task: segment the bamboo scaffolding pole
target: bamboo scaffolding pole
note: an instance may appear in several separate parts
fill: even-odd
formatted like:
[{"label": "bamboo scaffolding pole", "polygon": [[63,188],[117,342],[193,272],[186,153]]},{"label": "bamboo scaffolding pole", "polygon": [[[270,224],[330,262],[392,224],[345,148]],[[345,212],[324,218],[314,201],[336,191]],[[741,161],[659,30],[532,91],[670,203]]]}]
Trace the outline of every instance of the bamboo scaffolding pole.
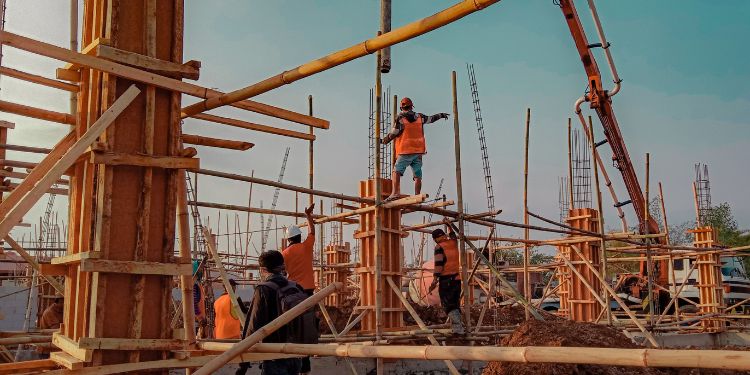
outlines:
[{"label": "bamboo scaffolding pole", "polygon": [[568,185],[569,203],[569,211],[575,208],[574,202],[573,191],[573,179],[572,156],[572,147],[571,126],[571,122],[572,122],[571,118],[568,118],[567,134],[568,138]]},{"label": "bamboo scaffolding pole", "polygon": [[[309,130],[310,138],[308,148],[308,176],[309,180],[308,183],[310,191],[314,189],[314,141],[315,137],[314,132],[314,127],[309,125]],[[313,96],[308,94],[308,106],[309,116],[313,117]],[[313,200],[313,196],[312,191],[308,195],[308,204],[312,206]]]},{"label": "bamboo scaffolding pole", "polygon": [[301,303],[282,314],[241,341],[235,344],[231,344],[225,352],[210,361],[194,373],[194,375],[208,375],[214,372],[233,359],[249,349],[258,343],[263,339],[283,326],[321,301],[327,296],[343,288],[343,284],[340,281],[327,286],[317,293],[314,294]]},{"label": "bamboo scaffolding pole", "polygon": [[[420,328],[422,330],[427,330],[427,326],[404,296],[401,291],[397,286],[390,276],[386,276],[386,279],[391,288]],[[445,360],[444,362],[448,368],[451,374],[458,375],[459,371],[451,361]],[[432,345],[439,345],[434,335],[427,335],[428,339]]]},{"label": "bamboo scaffolding pole", "polygon": [[[671,245],[669,230],[662,186],[661,180],[658,184],[660,205],[665,235],[665,242],[667,246]],[[673,251],[668,251],[668,268],[672,279],[671,286],[673,296],[677,296],[676,287],[676,277],[674,267],[674,262]],[[674,300],[674,312],[675,320],[679,320],[680,313],[679,306],[679,300]],[[669,307],[664,310],[668,311]]]},{"label": "bamboo scaffolding pole", "polygon": [[600,274],[587,258],[586,259],[576,245],[571,244],[570,246],[583,261],[585,264],[599,280],[602,285],[612,297],[620,306],[646,337],[649,342],[655,347],[659,347],[658,343],[650,332],[640,323],[635,315],[627,306],[612,288]]},{"label": "bamboo scaffolding pole", "polygon": [[[177,170],[177,189],[176,193],[177,219],[177,226],[179,238],[179,254],[182,259],[191,259],[191,248],[189,239],[190,235],[190,227],[187,202],[188,200],[187,195],[185,169]],[[195,341],[195,310],[193,306],[194,296],[192,275],[180,275],[180,285],[182,301],[182,310],[184,333],[184,338],[188,346],[194,345]]]},{"label": "bamboo scaffolding pole", "polygon": [[79,89],[77,85],[33,74],[10,68],[6,67],[0,67],[0,75],[11,77],[28,82],[34,83],[45,86],[71,92],[74,96]]},{"label": "bamboo scaffolding pole", "polygon": [[[693,262],[693,264],[684,278],[679,288],[675,290],[669,303],[665,308],[663,312],[656,321],[654,325],[658,325],[663,319],[673,304],[678,304],[679,296],[683,289],[688,283],[690,277],[699,264],[698,262]],[[675,320],[678,321],[680,320],[678,312],[675,316]],[[676,280],[674,277],[672,282],[673,288],[676,284]],[[677,307],[674,310],[679,311]]]},{"label": "bamboo scaffolding pole", "polygon": [[413,22],[386,33],[304,64],[241,89],[208,99],[183,108],[184,115],[188,117],[222,106],[253,97],[285,85],[321,72],[342,64],[413,38],[446,25],[474,12],[489,6],[500,0],[465,0],[431,16]]},{"label": "bamboo scaffolding pole", "polygon": [[[524,225],[529,225],[528,198],[528,162],[529,140],[529,134],[531,109],[527,107],[525,129],[524,163],[524,179],[523,202]],[[530,301],[531,291],[529,269],[530,251],[528,242],[523,242],[523,269],[524,297]],[[524,229],[524,240],[528,241],[530,233],[528,227]],[[526,320],[530,320],[529,310],[525,309],[525,316]]]},{"label": "bamboo scaffolding pole", "polygon": [[0,111],[27,117],[34,118],[51,122],[68,125],[75,125],[76,121],[74,116],[67,113],[57,112],[33,107],[11,102],[0,100]]},{"label": "bamboo scaffolding pole", "polygon": [[[332,345],[268,343],[263,343],[253,346],[253,352],[329,356],[357,358],[380,358],[434,360],[460,360],[533,363],[561,363],[645,367],[664,367],[709,368],[744,370],[750,369],[750,352],[744,351],[720,350],[633,349],[566,347],[494,347],[490,346],[476,347],[450,346],[402,346],[398,345],[378,346],[351,344]],[[232,347],[230,343],[213,343],[212,350]]]},{"label": "bamboo scaffolding pole", "polygon": [[[598,214],[598,220],[599,232],[602,236],[600,240],[601,266],[601,270],[600,270],[602,278],[606,279],[607,271],[607,249],[606,242],[604,239],[604,216],[602,199],[600,186],[598,164],[593,162],[593,168],[595,184],[595,190]],[[598,152],[596,144],[595,145],[592,117],[588,116],[588,126],[589,128],[587,132],[592,155],[594,158],[598,158]],[[608,293],[604,292],[603,296],[606,303],[604,307],[608,325],[611,325],[613,318],[609,307],[610,301]]]},{"label": "bamboo scaffolding pole", "polygon": [[[649,240],[646,240],[647,275],[647,281],[649,305],[649,320],[650,326],[654,327],[655,319],[654,315],[655,311],[655,305],[653,289],[654,285],[653,276],[654,278],[654,267]],[[645,204],[646,206],[644,210],[644,232],[647,236],[649,233],[649,211],[650,206],[649,197],[650,167],[650,153],[646,153],[645,176]]]},{"label": "bamboo scaffolding pole", "polygon": [[[232,205],[195,201],[189,201],[188,204],[200,207],[213,208],[225,210],[229,210],[263,214],[294,217],[305,217],[304,213],[271,209],[258,208]],[[341,221],[349,223],[356,223],[357,219],[340,218]],[[313,214],[313,218],[325,218],[325,216]]]},{"label": "bamboo scaffolding pole", "polygon": [[[402,227],[401,230],[406,231],[410,231],[432,227],[441,225],[445,224],[443,220],[439,220],[410,226]],[[497,210],[493,212],[488,212],[476,214],[466,215],[464,216],[464,220],[473,219],[478,219],[497,215],[503,211],[501,210]],[[455,218],[451,218],[447,220],[449,220],[452,222],[456,222],[459,220]]]},{"label": "bamboo scaffolding pole", "polygon": [[[382,196],[381,171],[381,122],[382,90],[381,73],[382,50],[378,50],[376,56],[375,93],[376,91],[375,108],[375,149],[374,172],[375,194],[374,218],[375,276],[375,309],[376,341],[382,341],[382,317],[383,295],[382,268],[383,260],[382,241],[382,211],[380,207]],[[381,358],[376,361],[376,371],[377,375],[384,375],[384,364]],[[381,31],[378,31],[378,38],[381,37]],[[392,186],[392,191],[395,191],[396,186]],[[283,73],[281,77],[283,82]]]},{"label": "bamboo scaffolding pole", "polygon": [[[455,172],[458,218],[458,230],[462,235],[465,229],[464,220],[464,209],[461,160],[460,134],[458,105],[456,72],[452,71],[451,77],[452,89],[452,102],[455,162]],[[469,291],[468,268],[467,256],[464,250],[466,240],[461,235],[459,238],[459,259],[461,270],[461,280],[464,306],[463,313],[467,331],[471,331],[471,307],[472,303]]]},{"label": "bamboo scaffolding pole", "polygon": [[7,144],[0,144],[0,149],[3,149],[12,151],[25,152],[32,153],[47,154],[52,151],[51,149],[28,146],[17,145]]},{"label": "bamboo scaffolding pole", "polygon": [[[376,207],[379,207],[383,209],[394,208],[421,203],[427,198],[427,194],[409,196],[388,202],[382,203],[378,206],[370,206],[365,207],[328,216],[320,215],[320,217],[314,219],[314,224],[321,224],[327,222],[340,220],[352,216],[358,215],[376,210]],[[300,226],[301,227],[307,226],[303,222]]]}]

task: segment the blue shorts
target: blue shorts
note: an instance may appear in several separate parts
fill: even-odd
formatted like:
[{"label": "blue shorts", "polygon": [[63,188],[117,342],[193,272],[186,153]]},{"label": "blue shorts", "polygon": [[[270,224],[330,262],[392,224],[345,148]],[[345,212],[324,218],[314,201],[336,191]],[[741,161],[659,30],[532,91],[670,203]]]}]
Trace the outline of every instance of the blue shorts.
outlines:
[{"label": "blue shorts", "polygon": [[422,154],[406,154],[404,155],[399,155],[396,161],[395,166],[395,170],[399,175],[403,176],[405,171],[406,171],[407,167],[411,167],[414,175],[414,179],[422,179]]}]

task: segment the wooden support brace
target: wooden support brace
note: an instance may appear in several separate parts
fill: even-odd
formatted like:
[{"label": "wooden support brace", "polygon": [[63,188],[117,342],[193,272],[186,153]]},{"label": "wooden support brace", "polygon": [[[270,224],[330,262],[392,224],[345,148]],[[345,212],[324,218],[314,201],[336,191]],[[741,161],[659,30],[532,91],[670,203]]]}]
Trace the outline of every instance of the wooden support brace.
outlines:
[{"label": "wooden support brace", "polygon": [[102,350],[175,350],[183,349],[185,345],[184,340],[178,339],[139,339],[117,338],[99,338],[81,337],[78,341],[78,347],[83,349]]},{"label": "wooden support brace", "polygon": [[211,122],[221,124],[237,127],[249,130],[262,132],[277,135],[307,140],[315,140],[317,136],[306,133],[279,128],[258,124],[236,119],[230,118],[207,114],[199,114],[191,118],[193,118]]},{"label": "wooden support brace", "polygon": [[[223,286],[229,295],[230,296],[231,304],[235,316],[239,317],[240,324],[244,328],[246,317],[239,305],[236,294],[229,282],[229,278],[221,259],[217,252],[216,245],[214,238],[208,229],[204,227],[202,227],[203,234],[206,239],[207,246],[213,260],[219,272]],[[192,271],[192,265],[191,267],[191,273]]]},{"label": "wooden support brace", "polygon": [[168,76],[174,78],[185,78],[195,80],[199,80],[199,74],[200,62],[192,60],[184,64],[180,64],[169,61],[162,60],[152,57],[139,54],[134,52],[126,51],[107,45],[99,44],[95,49],[95,56],[108,60],[148,71],[161,75]]},{"label": "wooden support brace", "polygon": [[174,157],[168,156],[153,156],[107,152],[91,151],[90,161],[95,164],[102,164],[114,166],[123,165],[170,169],[199,169],[199,158]]},{"label": "wooden support brace", "polygon": [[182,133],[182,139],[183,143],[212,147],[244,151],[254,147],[254,143],[233,140],[229,140],[209,137]]},{"label": "wooden support brace", "polygon": [[72,92],[78,92],[79,89],[77,85],[72,84],[44,77],[5,67],[0,67],[0,75],[12,77],[21,80],[67,91]]},{"label": "wooden support brace", "polygon": [[54,361],[57,364],[64,367],[69,370],[78,370],[84,368],[85,362],[65,352],[51,352],[50,355],[50,360]]},{"label": "wooden support brace", "polygon": [[101,252],[95,251],[84,251],[86,252],[81,252],[70,254],[64,256],[52,258],[50,263],[54,265],[57,264],[61,264],[76,263],[80,262],[84,259],[99,259],[101,256]]},{"label": "wooden support brace", "polygon": [[81,80],[81,75],[79,71],[68,70],[63,68],[57,68],[56,71],[56,78],[60,80],[63,80],[71,82],[80,82]]},{"label": "wooden support brace", "polygon": [[105,260],[99,259],[87,259],[85,258],[80,260],[80,271],[86,272],[118,273],[144,275],[170,275],[175,276],[192,274],[192,264],[165,263],[151,262]]},{"label": "wooden support brace", "polygon": [[52,338],[52,343],[59,348],[69,355],[81,361],[86,362],[91,362],[93,353],[91,349],[80,348],[76,342],[63,335],[59,332],[54,332]]},{"label": "wooden support brace", "polygon": [[6,235],[4,238],[7,243],[34,269],[58,292],[64,294],[64,289],[63,285],[59,283],[56,279],[47,274],[43,273],[38,262],[21,246],[11,237]]},{"label": "wooden support brace", "polygon": [[[10,231],[39,199],[66,170],[72,166],[77,159],[107,128],[124,109],[133,101],[140,91],[133,85],[118,98],[108,110],[80,137],[62,157],[53,164],[49,170],[39,172],[45,174],[38,180],[27,179],[22,182],[18,189],[26,190],[26,186],[32,186],[27,192],[0,222],[0,237],[5,237]],[[48,158],[54,154],[50,153]]]}]

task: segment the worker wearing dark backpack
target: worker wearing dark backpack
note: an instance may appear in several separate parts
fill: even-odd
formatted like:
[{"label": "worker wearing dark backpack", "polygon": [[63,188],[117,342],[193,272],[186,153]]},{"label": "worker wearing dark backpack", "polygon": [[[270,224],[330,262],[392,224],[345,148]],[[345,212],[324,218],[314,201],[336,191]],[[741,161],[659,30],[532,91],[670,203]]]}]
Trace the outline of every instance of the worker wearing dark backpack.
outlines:
[{"label": "worker wearing dark backpack", "polygon": [[[246,318],[246,323],[242,335],[243,340],[247,335],[258,330],[303,301],[308,297],[300,286],[294,282],[287,279],[284,275],[285,268],[284,259],[281,253],[277,251],[268,251],[260,255],[259,262],[262,282],[257,285],[255,291],[250,311]],[[319,335],[315,322],[315,316],[313,310],[308,310],[262,340],[266,343],[317,343]],[[301,360],[297,358],[288,358],[284,359],[262,361],[262,375],[297,375],[301,369]],[[242,363],[236,374],[244,374],[249,367],[248,363]]]}]

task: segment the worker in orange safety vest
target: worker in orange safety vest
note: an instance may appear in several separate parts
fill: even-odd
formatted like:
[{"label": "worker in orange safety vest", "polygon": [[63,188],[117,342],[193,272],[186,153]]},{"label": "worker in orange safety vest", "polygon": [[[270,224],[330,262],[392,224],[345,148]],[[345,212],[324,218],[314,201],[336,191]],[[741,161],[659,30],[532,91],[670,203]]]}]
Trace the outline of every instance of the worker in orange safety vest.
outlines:
[{"label": "worker in orange safety vest", "polygon": [[400,195],[400,179],[408,167],[412,168],[415,184],[415,194],[421,194],[423,155],[427,153],[423,125],[435,122],[440,119],[448,119],[449,114],[443,113],[428,116],[413,111],[414,105],[410,98],[406,97],[401,100],[401,112],[394,121],[393,129],[381,142],[386,145],[395,139],[395,152],[397,156],[392,175],[392,192],[386,201],[397,199]]},{"label": "worker in orange safety vest", "polygon": [[[219,339],[236,339],[240,338],[241,332],[241,325],[238,317],[232,307],[232,302],[229,294],[226,290],[214,303],[215,321],[214,338]],[[230,279],[229,282],[233,290],[236,290],[237,283],[234,279]],[[238,302],[241,309],[245,313],[247,313],[246,308],[238,296]]]},{"label": "worker in orange safety vest", "polygon": [[461,285],[458,241],[450,226],[448,228],[450,234],[448,235],[441,229],[435,229],[432,233],[433,238],[436,243],[434,250],[434,269],[433,282],[429,289],[431,292],[436,286],[438,288],[441,304],[451,321],[451,327],[454,334],[464,334],[465,330],[460,311]]}]

